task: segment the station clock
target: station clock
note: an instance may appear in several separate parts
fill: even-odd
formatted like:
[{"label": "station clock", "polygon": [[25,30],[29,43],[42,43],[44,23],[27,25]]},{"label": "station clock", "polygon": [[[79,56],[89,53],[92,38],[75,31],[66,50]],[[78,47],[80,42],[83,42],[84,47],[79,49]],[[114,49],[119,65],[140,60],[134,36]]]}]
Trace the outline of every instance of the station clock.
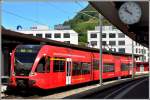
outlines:
[{"label": "station clock", "polygon": [[126,2],[124,3],[120,6],[120,7],[118,11],[119,18],[123,23],[131,25],[132,24],[138,23],[140,20],[142,15],[142,11],[140,5],[139,5],[135,2]]}]

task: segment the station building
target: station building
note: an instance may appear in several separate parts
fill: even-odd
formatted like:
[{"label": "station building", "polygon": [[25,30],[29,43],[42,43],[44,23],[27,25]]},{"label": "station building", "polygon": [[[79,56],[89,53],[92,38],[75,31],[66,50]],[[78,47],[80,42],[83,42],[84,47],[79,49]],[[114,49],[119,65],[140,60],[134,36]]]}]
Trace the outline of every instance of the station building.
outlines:
[{"label": "station building", "polygon": [[51,30],[47,27],[49,26],[45,26],[39,25],[41,26],[34,26],[27,30],[27,29],[16,30],[14,31],[26,34],[33,36],[35,36],[41,38],[45,38],[58,41],[60,42],[64,42],[70,44],[74,44],[78,45],[78,33],[68,27],[62,28],[63,26],[62,27],[58,27],[58,25],[56,26],[54,30]]},{"label": "station building", "polygon": [[[113,26],[103,26],[102,29],[102,47],[108,50],[111,50],[117,52],[128,53],[132,53],[132,39],[127,36],[124,34],[119,30]],[[100,41],[99,37],[100,33],[100,28],[101,27],[97,26],[96,25],[95,30],[89,30],[87,33],[89,34],[87,35],[88,39],[89,47],[99,48],[100,46],[99,39]],[[148,62],[148,48],[145,47],[134,41],[133,44],[134,42],[134,54],[137,54],[144,55],[138,58],[136,58],[136,62]]]}]

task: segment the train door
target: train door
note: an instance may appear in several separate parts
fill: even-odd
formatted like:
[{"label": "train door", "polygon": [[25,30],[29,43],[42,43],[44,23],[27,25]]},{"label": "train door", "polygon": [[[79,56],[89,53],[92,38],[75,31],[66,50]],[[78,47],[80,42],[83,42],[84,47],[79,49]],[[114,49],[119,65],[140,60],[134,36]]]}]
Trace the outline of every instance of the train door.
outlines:
[{"label": "train door", "polygon": [[67,58],[66,61],[66,85],[72,84],[71,83],[71,71],[72,59],[71,58]]}]

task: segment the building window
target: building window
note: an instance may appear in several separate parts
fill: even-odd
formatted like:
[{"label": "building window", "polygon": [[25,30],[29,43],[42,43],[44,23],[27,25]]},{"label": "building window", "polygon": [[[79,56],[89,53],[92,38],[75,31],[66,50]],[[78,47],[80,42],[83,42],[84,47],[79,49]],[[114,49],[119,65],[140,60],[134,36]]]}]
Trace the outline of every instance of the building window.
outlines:
[{"label": "building window", "polygon": [[106,41],[102,41],[102,45],[106,45],[107,44]]},{"label": "building window", "polygon": [[70,44],[70,41],[63,41],[66,43]]},{"label": "building window", "polygon": [[115,38],[116,36],[116,34],[114,33],[110,33],[109,36],[109,38]]},{"label": "building window", "polygon": [[91,46],[97,46],[97,41],[91,41]]},{"label": "building window", "polygon": [[61,34],[59,33],[55,33],[54,36],[54,38],[61,38]]},{"label": "building window", "polygon": [[97,34],[91,34],[90,37],[93,38],[97,38]]},{"label": "building window", "polygon": [[111,50],[115,52],[116,52],[116,48],[112,48]]},{"label": "building window", "polygon": [[145,54],[146,52],[146,50],[144,49],[142,49],[142,54]]},{"label": "building window", "polygon": [[114,64],[112,63],[104,63],[103,66],[103,70],[104,74],[106,72],[114,72]]},{"label": "building window", "polygon": [[141,53],[141,49],[139,49],[139,53]]},{"label": "building window", "polygon": [[50,33],[46,33],[45,36],[47,38],[51,38],[51,34]]},{"label": "building window", "polygon": [[119,48],[118,51],[122,53],[125,53],[125,48]]},{"label": "building window", "polygon": [[136,53],[138,53],[138,48],[136,48]]},{"label": "building window", "polygon": [[106,33],[102,33],[102,38],[106,38]]},{"label": "building window", "polygon": [[70,34],[68,33],[64,33],[64,38],[70,38]]},{"label": "building window", "polygon": [[36,37],[42,38],[42,34],[36,34]]},{"label": "building window", "polygon": [[125,41],[119,41],[118,44],[121,45],[125,45]]},{"label": "building window", "polygon": [[53,68],[54,72],[64,72],[65,70],[65,59],[63,58],[54,58],[53,64]]},{"label": "building window", "polygon": [[118,37],[121,38],[125,38],[125,34],[122,33],[118,33]]},{"label": "building window", "polygon": [[113,46],[116,45],[116,41],[109,41],[109,45]]}]

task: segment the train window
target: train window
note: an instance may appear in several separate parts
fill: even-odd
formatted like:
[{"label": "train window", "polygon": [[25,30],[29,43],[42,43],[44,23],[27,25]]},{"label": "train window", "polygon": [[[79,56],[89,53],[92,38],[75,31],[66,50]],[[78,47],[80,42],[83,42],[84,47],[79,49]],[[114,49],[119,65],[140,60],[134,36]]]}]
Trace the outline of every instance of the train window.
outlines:
[{"label": "train window", "polygon": [[42,73],[46,72],[50,72],[50,57],[42,57],[44,58],[40,58],[42,59],[40,60],[36,69],[36,72]]},{"label": "train window", "polygon": [[99,60],[94,59],[93,62],[93,68],[94,70],[98,70],[99,68]]},{"label": "train window", "polygon": [[81,63],[79,62],[73,62],[73,66],[72,73],[73,77],[75,75],[81,75],[82,71],[81,73]]},{"label": "train window", "polygon": [[121,66],[121,71],[125,71],[130,69],[129,68],[130,64],[128,64],[122,63]]},{"label": "train window", "polygon": [[65,70],[65,59],[63,58],[54,58],[53,65],[53,71],[56,72],[64,72]]},{"label": "train window", "polygon": [[106,72],[114,72],[114,64],[112,63],[104,63],[103,66],[103,70],[104,74]]},{"label": "train window", "polygon": [[89,63],[83,62],[82,65],[82,72],[81,70],[82,74],[90,74],[90,68],[91,64]]}]

